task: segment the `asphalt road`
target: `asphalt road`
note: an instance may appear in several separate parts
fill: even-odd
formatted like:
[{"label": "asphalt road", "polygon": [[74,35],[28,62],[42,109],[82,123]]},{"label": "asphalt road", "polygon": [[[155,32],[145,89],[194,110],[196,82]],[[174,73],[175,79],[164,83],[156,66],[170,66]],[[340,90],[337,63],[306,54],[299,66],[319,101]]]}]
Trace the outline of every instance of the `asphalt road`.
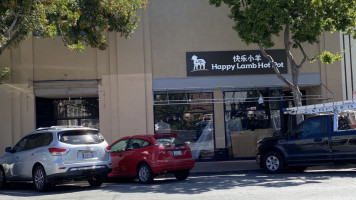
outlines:
[{"label": "asphalt road", "polygon": [[178,200],[197,199],[201,200],[260,199],[286,199],[290,200],[317,199],[327,200],[332,199],[341,199],[343,200],[356,198],[356,168],[342,170],[320,170],[308,171],[304,173],[286,173],[274,175],[266,174],[262,171],[253,171],[246,173],[220,174],[201,176],[193,176],[184,181],[178,181],[170,177],[158,178],[153,184],[145,185],[141,184],[136,181],[126,181],[105,183],[100,188],[92,188],[85,182],[79,182],[56,186],[53,190],[43,193],[35,192],[29,184],[13,185],[8,189],[4,190],[0,190],[0,200],[7,200],[21,199],[32,200],[56,200],[58,199],[83,200],[157,200],[162,199],[167,200],[171,199]]}]

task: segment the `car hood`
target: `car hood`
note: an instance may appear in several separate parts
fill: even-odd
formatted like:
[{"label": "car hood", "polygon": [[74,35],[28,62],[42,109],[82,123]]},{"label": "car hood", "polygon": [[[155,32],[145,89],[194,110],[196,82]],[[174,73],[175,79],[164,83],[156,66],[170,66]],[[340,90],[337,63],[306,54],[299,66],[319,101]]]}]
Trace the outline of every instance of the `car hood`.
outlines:
[{"label": "car hood", "polygon": [[258,141],[258,143],[263,143],[272,142],[280,140],[287,139],[287,135],[282,135],[280,136],[275,136],[263,138],[262,140]]}]

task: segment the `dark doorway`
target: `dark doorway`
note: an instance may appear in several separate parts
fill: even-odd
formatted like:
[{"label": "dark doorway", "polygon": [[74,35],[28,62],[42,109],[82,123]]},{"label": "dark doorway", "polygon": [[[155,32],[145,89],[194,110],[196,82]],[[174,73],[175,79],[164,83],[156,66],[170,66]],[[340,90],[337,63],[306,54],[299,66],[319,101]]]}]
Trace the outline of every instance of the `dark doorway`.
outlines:
[{"label": "dark doorway", "polygon": [[99,106],[97,98],[75,99],[54,99],[40,98],[36,98],[36,123],[37,128],[41,127],[58,126],[84,126],[96,128],[99,128]]}]

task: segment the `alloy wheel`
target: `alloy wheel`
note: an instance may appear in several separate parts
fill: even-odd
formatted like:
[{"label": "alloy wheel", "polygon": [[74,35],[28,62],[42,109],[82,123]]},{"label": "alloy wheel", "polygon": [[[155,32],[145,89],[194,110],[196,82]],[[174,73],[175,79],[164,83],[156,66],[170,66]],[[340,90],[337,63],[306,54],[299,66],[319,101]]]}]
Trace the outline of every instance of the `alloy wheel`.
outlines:
[{"label": "alloy wheel", "polygon": [[144,166],[140,168],[139,172],[139,176],[142,181],[147,181],[149,177],[150,173],[148,168],[145,166]]},{"label": "alloy wheel", "polygon": [[266,160],[266,166],[269,170],[274,171],[278,169],[280,164],[279,161],[279,159],[277,157],[273,156],[269,156]]},{"label": "alloy wheel", "polygon": [[154,175],[151,169],[148,164],[142,163],[144,164],[140,164],[137,171],[137,175],[140,182],[145,184],[150,183],[153,181],[154,177]]},{"label": "alloy wheel", "polygon": [[34,181],[33,179],[36,189],[36,190],[40,191],[44,191],[46,187],[45,186],[45,181],[46,177],[44,176],[46,176],[44,172],[44,169],[41,167],[37,167],[34,174]]}]

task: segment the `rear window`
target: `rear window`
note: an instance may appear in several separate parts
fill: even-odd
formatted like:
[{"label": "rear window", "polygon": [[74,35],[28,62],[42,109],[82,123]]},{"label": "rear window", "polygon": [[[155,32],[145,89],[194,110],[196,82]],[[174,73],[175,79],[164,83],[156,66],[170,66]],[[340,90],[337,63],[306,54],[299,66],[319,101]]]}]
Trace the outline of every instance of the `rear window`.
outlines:
[{"label": "rear window", "polygon": [[166,147],[170,147],[185,146],[186,144],[180,139],[176,137],[170,136],[166,136],[168,137],[160,137],[156,138],[156,139],[158,143],[158,145]]},{"label": "rear window", "polygon": [[72,130],[70,131],[66,131],[60,132],[58,133],[58,137],[59,141],[64,143],[71,144],[98,144],[103,142],[104,140],[103,136],[96,130]]}]

